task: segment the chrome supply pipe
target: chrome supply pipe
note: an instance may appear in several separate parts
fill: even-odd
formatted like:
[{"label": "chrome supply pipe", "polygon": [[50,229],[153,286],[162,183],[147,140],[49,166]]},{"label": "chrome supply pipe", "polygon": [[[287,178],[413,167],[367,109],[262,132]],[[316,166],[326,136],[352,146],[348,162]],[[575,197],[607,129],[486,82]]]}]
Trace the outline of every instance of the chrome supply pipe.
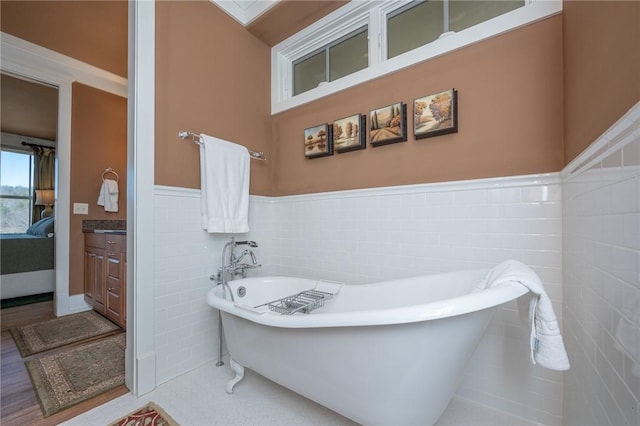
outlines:
[{"label": "chrome supply pipe", "polygon": [[[228,286],[226,281],[225,264],[225,255],[228,247],[234,245],[234,237],[232,237],[230,242],[225,244],[222,251],[221,260],[221,265],[219,275],[220,279],[220,283],[222,286],[223,298],[227,299],[226,298],[226,290]],[[224,363],[222,360],[222,319],[221,312],[219,309],[218,314],[218,359],[216,363],[217,367],[224,365]],[[234,300],[233,295],[230,289],[229,290],[230,296],[233,302]]]},{"label": "chrome supply pipe", "polygon": [[[235,257],[234,248],[239,245],[245,245],[252,248],[257,248],[258,244],[254,241],[236,241],[233,236],[230,242],[226,243],[222,250],[221,263],[216,280],[218,284],[222,285],[223,298],[226,299],[226,291],[228,291],[232,302],[235,302],[233,293],[228,283],[227,273],[231,273],[234,276],[241,274],[244,278],[246,275],[246,270],[262,266],[257,263],[257,259],[253,251],[248,249],[244,251],[239,257]],[[222,358],[222,319],[221,312],[219,309],[218,314],[218,360],[215,366],[220,366],[224,365]],[[251,258],[253,265],[245,263],[240,265],[239,262],[248,254]],[[229,265],[225,266],[226,254],[229,247],[231,247],[231,252],[229,256]],[[209,278],[213,279],[214,275]]]}]

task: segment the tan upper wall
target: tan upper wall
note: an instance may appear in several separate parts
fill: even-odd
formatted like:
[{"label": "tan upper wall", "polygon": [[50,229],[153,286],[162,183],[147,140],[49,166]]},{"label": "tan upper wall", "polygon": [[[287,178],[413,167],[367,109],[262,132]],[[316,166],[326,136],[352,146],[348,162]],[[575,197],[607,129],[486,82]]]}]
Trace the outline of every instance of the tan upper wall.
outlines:
[{"label": "tan upper wall", "polygon": [[[127,152],[127,99],[75,82],[72,87],[72,118],[70,195],[71,203],[70,210],[73,211],[73,202],[89,203],[89,215],[70,215],[70,241],[69,294],[82,294],[84,278],[84,235],[82,231],[82,221],[107,219],[116,220],[126,220]],[[105,212],[104,208],[96,205],[102,182],[102,173],[109,166],[119,174],[119,212]],[[113,174],[106,177],[113,179]]]},{"label": "tan upper wall", "polygon": [[2,0],[0,4],[1,18],[0,23],[2,32],[7,33],[111,72],[124,77],[127,77],[127,24],[128,8],[127,1],[12,1]]},{"label": "tan upper wall", "polygon": [[[272,134],[275,166],[273,191],[275,196],[338,190],[550,172],[561,170],[563,164],[562,123],[562,17],[556,16],[454,52],[274,116],[272,124]],[[409,141],[375,148],[368,145],[367,149],[315,159],[305,159],[303,147],[303,129],[358,113],[367,114],[371,110],[400,101],[408,104]],[[418,140],[413,138],[412,104],[414,99],[451,88],[458,89],[459,113],[459,133]]]},{"label": "tan upper wall", "polygon": [[267,195],[271,194],[271,169],[275,162],[270,152],[270,49],[214,5],[208,2],[167,2],[156,2],[156,61],[155,184],[194,188],[200,188],[199,151],[194,143],[178,140],[177,133],[182,130],[204,133],[244,145],[253,150],[264,151],[269,161],[251,161],[251,194]]},{"label": "tan upper wall", "polygon": [[[198,188],[197,151],[173,136],[181,128],[211,133],[266,152],[271,159],[265,163],[253,162],[252,193],[277,195],[322,190],[443,180],[558,169],[558,146],[564,144],[564,165],[577,155],[640,98],[640,1],[564,1],[561,26],[557,17],[512,32],[273,117],[269,117],[269,50],[238,24],[209,2],[158,2],[157,31],[157,114],[156,183]],[[127,4],[123,1],[1,1],[1,30],[118,74],[126,75]],[[460,92],[460,133],[429,139],[409,142],[307,161],[301,153],[300,134],[305,127],[400,100],[410,103],[415,96],[455,86]],[[564,88],[553,73],[561,74],[557,51],[561,50],[564,63]],[[554,134],[536,147],[533,140],[544,134]],[[526,119],[528,111],[546,121]],[[506,151],[510,161],[495,162]],[[564,108],[558,109],[558,99],[564,99]],[[537,90],[548,79],[547,89]],[[520,126],[523,130],[514,137],[514,130]],[[556,135],[562,129],[564,141]],[[551,94],[546,100],[540,93]],[[409,129],[412,124],[409,106]],[[543,37],[534,39],[538,31]]]},{"label": "tan upper wall", "polygon": [[564,71],[565,163],[569,163],[595,140],[633,105],[640,100],[640,1],[563,1],[563,23]]}]

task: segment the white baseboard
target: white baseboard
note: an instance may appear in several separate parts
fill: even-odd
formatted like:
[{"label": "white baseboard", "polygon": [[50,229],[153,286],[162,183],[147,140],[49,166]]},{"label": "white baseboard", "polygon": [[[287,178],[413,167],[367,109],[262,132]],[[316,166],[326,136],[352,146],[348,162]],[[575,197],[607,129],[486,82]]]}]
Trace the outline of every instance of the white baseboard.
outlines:
[{"label": "white baseboard", "polygon": [[78,295],[73,295],[69,296],[69,305],[68,314],[70,314],[87,311],[93,309],[90,305],[85,302],[83,293]]}]

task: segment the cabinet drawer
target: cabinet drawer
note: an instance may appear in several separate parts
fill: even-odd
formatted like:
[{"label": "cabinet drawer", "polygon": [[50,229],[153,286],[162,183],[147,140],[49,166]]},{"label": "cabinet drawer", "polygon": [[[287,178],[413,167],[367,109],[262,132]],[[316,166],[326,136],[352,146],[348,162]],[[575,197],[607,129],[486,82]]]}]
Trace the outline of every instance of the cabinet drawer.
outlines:
[{"label": "cabinet drawer", "polygon": [[125,253],[126,251],[126,235],[104,234],[105,240],[104,248],[109,251],[113,251]]},{"label": "cabinet drawer", "polygon": [[94,233],[85,233],[85,247],[92,247],[104,249],[112,251],[122,252],[126,252],[126,235],[116,234]]},{"label": "cabinet drawer", "polygon": [[85,233],[85,246],[87,247],[104,248],[105,246],[105,234],[87,233]]}]

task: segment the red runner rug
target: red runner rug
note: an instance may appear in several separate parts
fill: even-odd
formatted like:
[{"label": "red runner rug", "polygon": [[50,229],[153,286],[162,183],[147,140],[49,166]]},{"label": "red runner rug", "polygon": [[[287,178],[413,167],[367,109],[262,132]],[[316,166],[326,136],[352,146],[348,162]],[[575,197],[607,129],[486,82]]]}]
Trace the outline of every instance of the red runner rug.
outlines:
[{"label": "red runner rug", "polygon": [[167,413],[154,403],[150,401],[150,403],[115,422],[112,423],[108,426],[180,426]]}]

